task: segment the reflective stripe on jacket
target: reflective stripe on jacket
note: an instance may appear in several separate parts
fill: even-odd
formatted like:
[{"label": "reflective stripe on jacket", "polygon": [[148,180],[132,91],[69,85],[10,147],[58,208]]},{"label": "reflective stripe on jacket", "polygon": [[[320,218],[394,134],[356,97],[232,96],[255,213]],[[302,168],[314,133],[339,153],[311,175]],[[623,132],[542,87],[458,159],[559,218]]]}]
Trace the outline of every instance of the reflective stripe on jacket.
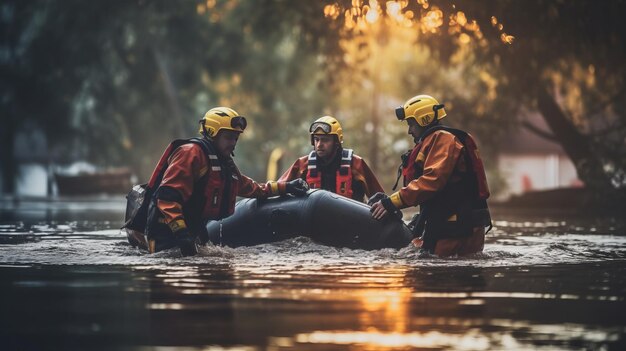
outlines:
[{"label": "reflective stripe on jacket", "polygon": [[[378,192],[384,192],[382,187],[364,159],[353,153],[349,165],[344,162],[344,167],[349,167],[350,177],[349,183],[346,179],[347,175],[339,175],[342,162],[338,162],[335,174],[336,178],[333,189],[325,189],[333,192],[338,193],[337,188],[341,189],[341,183],[346,182],[346,190],[349,189],[353,193],[349,197],[357,201],[363,201],[363,195],[369,197]],[[294,179],[301,178],[309,183],[309,158],[311,154],[300,157],[293,164],[279,179],[279,181],[290,181]],[[319,181],[320,185],[328,182],[323,178]],[[322,172],[317,172],[319,176]],[[342,151],[341,156],[344,156]]]},{"label": "reflective stripe on jacket", "polygon": [[[234,207],[237,196],[258,198],[285,194],[285,184],[278,184],[272,181],[262,185],[240,173],[232,158],[226,158],[218,156],[210,140],[204,139],[190,139],[186,143],[178,141],[174,144],[170,144],[152,175],[150,183],[159,186],[153,198],[155,211],[151,211],[148,227],[145,232],[149,237],[153,237],[157,234],[165,235],[169,233],[151,233],[150,229],[169,232],[188,227],[195,234],[202,233],[208,220],[219,219],[230,216],[234,211]],[[169,230],[155,224],[158,222],[165,224]],[[156,172],[163,172],[161,176]]]},{"label": "reflective stripe on jacket", "polygon": [[[341,158],[340,165],[336,172],[336,184],[334,192],[345,197],[352,198],[353,193],[352,184],[352,173],[351,166],[353,155],[353,149],[341,149]],[[308,157],[308,161],[306,181],[312,189],[317,189],[322,188],[322,172],[319,171],[317,165],[317,155],[315,151],[312,151]]]}]

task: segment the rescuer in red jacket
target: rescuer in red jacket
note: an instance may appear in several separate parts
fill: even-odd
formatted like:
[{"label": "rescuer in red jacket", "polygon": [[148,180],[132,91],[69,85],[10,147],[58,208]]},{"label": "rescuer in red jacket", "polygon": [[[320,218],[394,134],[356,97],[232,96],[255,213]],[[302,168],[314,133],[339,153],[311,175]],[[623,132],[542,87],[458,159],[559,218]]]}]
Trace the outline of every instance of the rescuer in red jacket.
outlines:
[{"label": "rescuer in red jacket", "polygon": [[413,242],[417,247],[439,256],[462,255],[483,251],[486,226],[490,228],[491,220],[486,200],[489,194],[484,168],[475,142],[471,135],[460,130],[443,126],[439,121],[446,116],[443,104],[439,104],[433,97],[426,95],[419,95],[409,99],[403,106],[396,108],[396,117],[401,121],[406,121],[408,125],[408,133],[415,139],[415,147],[403,156],[402,173],[404,177],[404,186],[398,191],[388,196],[384,194],[377,194],[370,200],[372,216],[377,219],[381,219],[389,213],[400,215],[400,209],[420,205],[420,214],[411,223],[415,238]]},{"label": "rescuer in red jacket", "polygon": [[297,180],[289,182],[271,182],[260,184],[241,173],[235,164],[232,156],[240,134],[246,129],[247,121],[234,110],[227,107],[217,107],[209,110],[200,121],[199,131],[202,137],[175,141],[168,147],[154,171],[149,184],[158,186],[152,198],[148,213],[146,231],[149,252],[155,252],[177,246],[181,249],[182,255],[192,255],[197,253],[196,241],[206,235],[206,225],[209,220],[216,220],[230,216],[234,211],[236,197],[262,198],[289,193],[297,195],[304,195],[308,189],[305,181]]},{"label": "rescuer in red jacket", "polygon": [[310,188],[320,188],[363,202],[365,194],[369,197],[378,192],[384,191],[377,179],[363,158],[353,153],[353,149],[346,149],[342,147],[343,139],[343,131],[341,125],[333,116],[323,116],[312,123],[309,130],[312,144],[314,148],[309,154],[301,157],[280,177],[279,181],[290,181],[296,179],[304,179]]}]

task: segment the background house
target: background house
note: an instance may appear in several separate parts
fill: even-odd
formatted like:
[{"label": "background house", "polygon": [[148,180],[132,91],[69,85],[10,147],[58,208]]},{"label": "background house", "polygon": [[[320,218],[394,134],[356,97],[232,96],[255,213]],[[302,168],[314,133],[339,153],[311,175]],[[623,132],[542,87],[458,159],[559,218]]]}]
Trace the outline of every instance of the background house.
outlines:
[{"label": "background house", "polygon": [[[560,145],[541,137],[525,128],[521,127],[517,132],[511,135],[508,142],[502,145],[498,158],[498,168],[507,181],[507,188],[503,193],[498,194],[501,199],[535,190],[545,190],[568,187],[580,187],[585,186],[577,175],[575,167]],[[538,114],[528,114],[528,121],[535,126],[546,131],[550,130],[542,117]]]}]

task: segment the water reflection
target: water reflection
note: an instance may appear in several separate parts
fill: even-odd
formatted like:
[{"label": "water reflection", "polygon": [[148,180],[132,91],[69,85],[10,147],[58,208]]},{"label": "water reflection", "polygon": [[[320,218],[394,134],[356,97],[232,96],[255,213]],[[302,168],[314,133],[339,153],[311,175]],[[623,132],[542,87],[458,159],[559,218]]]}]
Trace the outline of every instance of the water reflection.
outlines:
[{"label": "water reflection", "polygon": [[453,335],[434,331],[423,333],[416,332],[408,333],[384,333],[375,331],[359,332],[323,332],[318,331],[311,333],[297,335],[295,339],[299,343],[360,345],[367,350],[390,350],[409,347],[428,348],[451,348],[463,350],[486,350],[493,346],[489,339],[485,336],[476,331],[471,332],[464,335]]},{"label": "water reflection", "polygon": [[84,219],[78,212],[64,219],[0,222],[0,324],[0,338],[5,349],[100,349],[281,350],[377,350],[442,349],[478,350],[495,349],[623,349],[626,338],[626,231],[615,221],[501,217],[488,237],[485,253],[468,257],[440,259],[430,256],[420,256],[413,249],[366,251],[324,247],[304,237],[248,248],[203,247],[198,256],[183,258],[174,249],[150,255],[130,247],[119,232],[115,218]]},{"label": "water reflection", "polygon": [[[552,269],[520,268],[501,274],[497,268],[458,267],[452,271],[446,268],[434,269],[395,267],[388,271],[383,267],[347,267],[345,272],[326,267],[310,268],[302,272],[286,267],[269,276],[263,270],[226,264],[217,269],[202,267],[178,267],[154,274],[151,290],[149,309],[167,314],[153,315],[150,319],[168,323],[175,320],[180,326],[175,328],[197,330],[207,326],[221,325],[223,334],[187,334],[186,342],[196,345],[204,344],[208,338],[227,344],[234,341],[278,349],[332,350],[338,349],[389,350],[412,348],[427,348],[473,350],[504,349],[569,349],[573,345],[613,345],[621,343],[626,330],[623,326],[624,318],[615,311],[625,307],[623,296],[583,295],[564,292],[558,293],[526,292],[523,276],[540,277]],[[597,324],[585,314],[592,311],[603,316],[604,322]],[[498,281],[506,277],[511,284],[506,288]],[[569,314],[568,323],[563,323],[563,317]],[[562,287],[567,287],[568,279],[564,279]],[[612,274],[625,271],[622,267]],[[597,275],[597,271],[583,274]],[[581,277],[572,276],[572,282]],[[608,281],[616,282],[614,275]],[[603,272],[607,266],[597,268]],[[572,314],[574,308],[580,312]]]}]

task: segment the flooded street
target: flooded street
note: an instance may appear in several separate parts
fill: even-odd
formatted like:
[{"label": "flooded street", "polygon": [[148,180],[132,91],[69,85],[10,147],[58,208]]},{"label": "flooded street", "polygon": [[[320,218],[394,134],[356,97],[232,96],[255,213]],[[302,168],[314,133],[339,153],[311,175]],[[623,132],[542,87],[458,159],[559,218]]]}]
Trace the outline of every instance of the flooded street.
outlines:
[{"label": "flooded street", "polygon": [[0,209],[0,288],[2,292],[0,326],[3,349],[38,350],[42,349],[225,350],[404,350],[421,349],[452,350],[573,350],[623,350],[626,346],[626,234],[623,222],[609,218],[585,218],[561,215],[531,215],[496,210],[494,228],[488,235],[484,253],[470,257],[442,259],[419,255],[412,249],[365,251],[321,246],[303,237],[270,244],[242,248],[206,247],[196,257],[182,258],[175,250],[149,255],[129,246],[119,230],[123,217],[124,199],[108,200],[5,203]]}]

